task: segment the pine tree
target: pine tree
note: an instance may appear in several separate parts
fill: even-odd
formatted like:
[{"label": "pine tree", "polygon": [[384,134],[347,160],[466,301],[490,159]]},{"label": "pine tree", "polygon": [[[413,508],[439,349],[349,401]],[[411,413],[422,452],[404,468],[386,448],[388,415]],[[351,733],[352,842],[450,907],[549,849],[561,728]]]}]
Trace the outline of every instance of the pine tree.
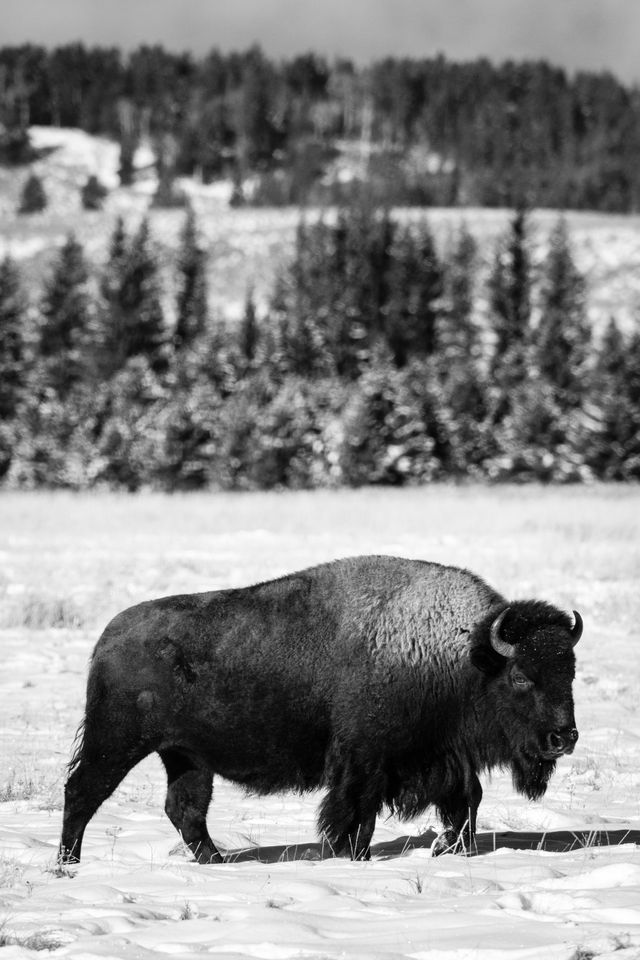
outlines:
[{"label": "pine tree", "polygon": [[41,178],[32,172],[26,181],[22,189],[18,211],[19,214],[29,214],[41,212],[47,207],[48,201]]},{"label": "pine tree", "polygon": [[96,175],[90,175],[84,185],[81,191],[81,201],[83,209],[93,211],[102,209],[104,201],[108,194],[107,188],[98,179]]},{"label": "pine tree", "polygon": [[239,348],[241,356],[247,365],[251,365],[256,357],[260,336],[260,332],[257,317],[253,292],[249,289],[246,299],[244,312],[239,332]]},{"label": "pine tree", "polygon": [[584,476],[585,438],[590,432],[589,420],[592,414],[583,409],[586,397],[589,330],[585,314],[584,280],[577,270],[572,258],[565,224],[561,220],[554,229],[544,268],[540,301],[540,321],[536,329],[527,333],[506,351],[494,372],[498,393],[493,412],[498,428],[493,435],[499,453],[494,463],[496,475],[548,481],[574,481]]},{"label": "pine tree", "polygon": [[161,295],[158,264],[146,218],[142,221],[138,230],[130,241],[127,237],[123,222],[119,218],[111,239],[109,257],[101,284],[103,303],[102,313],[103,371],[105,376],[110,376],[132,357],[145,356],[155,373],[163,372],[167,364],[166,348],[167,338]]},{"label": "pine tree", "polygon": [[462,227],[444,264],[443,310],[440,331],[440,348],[435,359],[440,381],[442,416],[446,423],[449,440],[449,471],[458,476],[476,476],[482,473],[485,461],[491,452],[490,432],[488,422],[488,398],[479,327],[474,318],[478,266],[477,243],[466,227]]},{"label": "pine tree", "polygon": [[172,208],[178,207],[183,208],[187,205],[187,198],[183,190],[178,188],[176,184],[176,167],[175,160],[177,153],[177,146],[174,138],[169,133],[156,137],[156,166],[158,178],[157,187],[152,199],[153,207]]},{"label": "pine tree", "polygon": [[332,365],[331,358],[321,330],[312,314],[303,310],[293,310],[287,311],[281,331],[281,346],[283,366],[287,373],[310,378],[327,375],[331,371]]},{"label": "pine tree", "polygon": [[389,290],[388,301],[384,310],[384,327],[386,338],[397,366],[402,367],[414,356],[425,357],[433,355],[438,345],[438,328],[440,315],[442,311],[443,273],[430,229],[424,224],[416,238],[408,228],[398,237],[392,252],[392,261],[389,271]]},{"label": "pine tree", "polygon": [[359,321],[358,309],[353,303],[357,296],[357,286],[349,268],[344,217],[340,214],[336,225],[330,225],[322,220],[310,225],[301,220],[297,227],[295,255],[288,274],[288,327],[291,335],[290,340],[295,338],[299,355],[307,354],[307,360],[297,364],[297,371],[304,376],[304,368],[313,368],[316,373],[324,375],[335,370],[342,376],[348,376],[356,363],[352,326]]},{"label": "pine tree", "polygon": [[74,236],[70,235],[60,251],[50,276],[45,284],[41,308],[42,318],[39,341],[39,355],[43,364],[44,382],[63,398],[83,379],[87,371],[88,359],[88,342],[93,324],[94,305],[89,288],[89,275],[83,248]]},{"label": "pine tree", "polygon": [[25,385],[26,359],[25,330],[27,318],[27,302],[18,269],[15,263],[8,255],[0,264],[0,420],[10,420],[15,414],[21,392]]},{"label": "pine tree", "polygon": [[475,239],[464,225],[459,232],[454,246],[443,265],[443,307],[441,323],[440,346],[439,354],[449,370],[452,363],[465,362],[469,359],[476,358],[479,352],[479,329],[473,318],[475,300],[478,265],[477,244]]},{"label": "pine tree", "polygon": [[100,279],[100,292],[101,296],[100,315],[101,328],[98,359],[100,371],[103,378],[108,379],[123,366],[126,359],[126,344],[124,335],[125,325],[124,311],[121,299],[121,290],[129,249],[129,239],[126,232],[123,218],[118,216],[110,240],[108,258]]},{"label": "pine tree", "polygon": [[596,353],[596,376],[610,378],[623,377],[625,367],[626,351],[626,340],[614,318],[610,318],[609,322],[604,332]]},{"label": "pine tree", "polygon": [[375,350],[371,364],[355,384],[341,420],[342,438],[338,452],[338,464],[342,481],[349,485],[376,484],[400,485],[431,480],[437,477],[441,467],[436,450],[434,405],[424,361],[415,361],[401,370],[396,368],[384,347]]},{"label": "pine tree", "polygon": [[[327,321],[335,305],[327,285],[328,263],[326,254],[328,243],[328,228],[321,222],[309,229],[302,223],[298,226],[295,252],[292,262],[276,279],[269,311],[272,321],[266,327],[274,326],[277,331],[276,364],[280,372],[311,378],[326,375],[334,370],[328,337]],[[272,367],[274,361],[267,358]]]},{"label": "pine tree", "polygon": [[590,339],[590,328],[586,315],[585,292],[585,279],[575,265],[570,248],[566,222],[560,219],[551,236],[549,250],[544,267],[540,320],[535,335],[535,353],[538,367],[542,375],[555,389],[557,398],[561,406],[575,407],[580,401]]},{"label": "pine tree", "polygon": [[587,412],[589,429],[586,456],[587,463],[597,478],[605,480],[640,480],[640,334],[636,330],[629,336],[624,336],[615,321],[611,320],[598,347],[592,387]]},{"label": "pine tree", "polygon": [[208,318],[207,285],[206,276],[206,255],[198,241],[196,220],[193,209],[189,206],[181,236],[181,243],[177,260],[177,315],[173,341],[175,350],[178,351],[192,344],[206,329]]},{"label": "pine tree", "polygon": [[153,481],[155,472],[162,466],[163,425],[162,420],[166,397],[158,378],[151,369],[146,357],[139,355],[131,357],[123,368],[117,371],[110,381],[102,386],[100,425],[97,431],[97,465],[99,469],[96,478],[113,486],[122,486],[132,491]]},{"label": "pine tree", "polygon": [[118,172],[121,186],[131,186],[135,178],[135,168],[134,161],[136,146],[136,142],[135,137],[127,133],[123,133],[121,137],[120,154],[120,164]]},{"label": "pine tree", "polygon": [[220,448],[220,437],[216,435],[221,413],[221,397],[207,380],[191,384],[188,389],[172,391],[169,401],[161,406],[157,421],[163,433],[161,457],[155,467],[155,482],[161,484],[162,488],[170,491],[202,488],[210,482],[211,464],[215,454]]},{"label": "pine tree", "polygon": [[19,126],[8,129],[4,126],[0,131],[0,164],[14,166],[23,165],[35,159],[35,152],[31,143],[28,129]]},{"label": "pine tree", "polygon": [[276,112],[273,101],[274,79],[274,68],[258,47],[254,46],[243,55],[242,72],[242,82],[237,100],[234,120],[237,142],[243,166],[253,166],[257,161],[270,159],[278,142],[278,136],[273,121]]},{"label": "pine tree", "polygon": [[165,348],[166,340],[165,322],[162,305],[158,263],[151,237],[148,220],[144,218],[132,240],[129,259],[125,267],[121,291],[121,295],[125,318],[126,357],[145,355],[155,373],[166,366]]},{"label": "pine tree", "polygon": [[334,230],[334,238],[330,248],[327,269],[331,292],[329,303],[329,339],[338,372],[347,379],[356,379],[381,344],[385,343],[386,327],[385,307],[389,301],[391,276],[394,262],[394,241],[397,229],[388,210],[380,211],[366,198],[360,198],[344,210]]},{"label": "pine tree", "polygon": [[552,387],[534,372],[527,379],[516,385],[510,390],[508,410],[492,432],[492,439],[495,443],[496,451],[489,469],[492,479],[538,480],[546,482],[579,479],[579,462],[567,443],[566,427]]},{"label": "pine tree", "polygon": [[498,245],[492,271],[489,280],[489,298],[493,329],[496,335],[496,342],[493,359],[494,368],[500,365],[514,349],[523,348],[529,339],[531,314],[531,267],[528,243],[528,216],[526,210],[522,208],[517,210],[511,222],[508,236]]},{"label": "pine tree", "polygon": [[490,320],[495,336],[495,342],[491,363],[491,373],[493,381],[492,395],[490,399],[491,417],[494,423],[499,423],[511,410],[515,391],[526,381],[531,333],[531,286],[532,282],[528,235],[528,216],[525,208],[520,208],[516,212],[511,222],[508,234],[497,246],[493,266],[488,283]]}]

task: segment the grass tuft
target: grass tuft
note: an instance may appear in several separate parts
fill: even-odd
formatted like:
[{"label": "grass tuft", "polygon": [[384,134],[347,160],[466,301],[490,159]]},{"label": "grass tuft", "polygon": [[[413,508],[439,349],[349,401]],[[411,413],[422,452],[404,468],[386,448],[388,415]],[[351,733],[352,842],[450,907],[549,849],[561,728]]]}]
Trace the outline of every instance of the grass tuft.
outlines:
[{"label": "grass tuft", "polygon": [[407,878],[407,881],[412,889],[418,894],[422,894],[424,890],[424,879],[417,871],[414,878]]},{"label": "grass tuft", "polygon": [[27,801],[39,799],[38,808],[47,811],[59,810],[61,806],[61,800],[58,780],[52,781],[43,776],[35,777],[27,773],[19,774],[13,769],[4,783],[0,783],[0,803],[9,802]]},{"label": "grass tuft", "polygon": [[39,951],[54,951],[65,945],[65,941],[61,940],[50,933],[44,932],[39,932],[23,936],[12,934],[7,932],[4,923],[0,928],[0,947],[15,946],[19,946],[28,950]]},{"label": "grass tuft", "polygon": [[53,629],[77,629],[87,626],[87,618],[84,612],[72,598],[66,597],[44,596],[33,594],[26,594],[21,596],[19,602],[15,601],[7,606],[0,621],[0,626],[4,628]]},{"label": "grass tuft", "polygon": [[33,799],[41,790],[42,785],[37,783],[32,777],[28,776],[22,777],[12,770],[9,778],[4,784],[0,785],[0,802],[8,802]]},{"label": "grass tuft", "polygon": [[76,871],[73,866],[77,867],[77,864],[73,865],[69,865],[57,862],[56,862],[51,866],[46,868],[45,873],[49,874],[58,879],[73,879],[76,875]]},{"label": "grass tuft", "polygon": [[[14,886],[20,882],[26,870],[26,865],[13,858],[0,856],[0,889]],[[0,925],[0,936],[2,932],[2,928]]]},{"label": "grass tuft", "polygon": [[186,901],[180,914],[179,920],[190,920],[198,916],[197,912],[188,901]]}]

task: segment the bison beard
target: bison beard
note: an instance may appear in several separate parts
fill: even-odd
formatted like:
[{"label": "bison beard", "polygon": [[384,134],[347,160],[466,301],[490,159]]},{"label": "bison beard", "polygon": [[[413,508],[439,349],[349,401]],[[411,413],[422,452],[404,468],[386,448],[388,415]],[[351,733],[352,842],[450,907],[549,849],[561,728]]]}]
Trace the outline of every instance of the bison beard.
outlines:
[{"label": "bison beard", "polygon": [[470,571],[430,563],[386,557],[359,557],[327,564],[248,588],[159,599],[125,610],[108,625],[94,651],[88,678],[86,711],[67,782],[59,859],[63,863],[79,861],[84,832],[89,820],[135,764],[155,750],[167,772],[166,814],[200,863],[222,860],[205,824],[215,773],[259,793],[326,788],[319,812],[319,830],[335,854],[368,858],[376,817],[385,806],[406,819],[434,806],[446,828],[433,851],[468,849],[473,844],[481,790],[479,774],[496,766],[511,768],[515,787],[533,800],[543,796],[559,755],[572,751],[576,738],[571,687],[575,666],[573,648],[582,631],[582,621],[538,600],[509,603]]},{"label": "bison beard", "polygon": [[534,801],[540,800],[545,793],[549,782],[555,770],[556,762],[539,758],[531,758],[521,755],[515,755],[511,765],[513,783],[516,790]]}]

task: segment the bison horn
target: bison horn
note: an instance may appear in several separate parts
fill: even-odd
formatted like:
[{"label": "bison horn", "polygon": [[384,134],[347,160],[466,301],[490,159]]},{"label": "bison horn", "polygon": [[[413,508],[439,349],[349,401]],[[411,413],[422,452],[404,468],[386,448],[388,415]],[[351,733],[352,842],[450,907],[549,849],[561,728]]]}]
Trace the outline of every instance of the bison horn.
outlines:
[{"label": "bison horn", "polygon": [[581,637],[583,630],[583,621],[581,615],[575,610],[573,611],[574,619],[574,624],[570,631],[573,646],[575,646]]},{"label": "bison horn", "polygon": [[515,646],[504,641],[500,636],[502,625],[504,619],[509,610],[508,606],[496,619],[491,626],[490,641],[494,650],[502,656],[509,659],[515,658]]}]

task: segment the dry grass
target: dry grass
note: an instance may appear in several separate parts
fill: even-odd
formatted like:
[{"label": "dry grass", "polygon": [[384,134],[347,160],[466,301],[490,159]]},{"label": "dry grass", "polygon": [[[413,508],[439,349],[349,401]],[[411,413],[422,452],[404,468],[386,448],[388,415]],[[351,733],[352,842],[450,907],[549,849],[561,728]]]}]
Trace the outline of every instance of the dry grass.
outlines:
[{"label": "dry grass", "polygon": [[640,570],[640,487],[574,487],[570,488],[435,486],[408,490],[383,489],[289,493],[165,495],[76,495],[61,493],[7,494],[0,497],[0,521],[4,548],[0,556],[0,628],[95,630],[126,605],[152,596],[250,583],[312,563],[358,552],[402,554],[470,567],[510,596],[541,595],[556,603],[578,607],[589,620],[627,628],[640,619],[640,596],[636,588]]},{"label": "dry grass", "polygon": [[0,928],[0,947],[17,946],[23,947],[24,949],[38,952],[43,951],[53,951],[58,949],[64,945],[63,941],[53,934],[45,932],[38,932],[26,935],[11,934],[7,929]]},{"label": "dry grass", "polygon": [[4,783],[0,784],[0,803],[24,800],[29,800],[36,796],[42,788],[42,784],[37,778],[30,776],[22,776],[11,770],[9,777]]},{"label": "dry grass", "polygon": [[470,567],[507,592],[550,592],[559,601],[580,601],[580,594],[608,621],[630,622],[640,614],[640,599],[635,588],[640,571],[640,487],[573,487],[569,488],[446,486],[435,485],[411,490],[382,489],[288,493],[165,495],[75,495],[62,493],[6,494],[0,497],[0,520],[4,549],[0,556],[0,624],[5,627],[46,628],[82,628],[98,624],[126,603],[161,593],[249,582],[319,560],[365,551],[405,554]]},{"label": "dry grass", "polygon": [[40,767],[41,756],[34,756],[23,762],[21,770],[15,769],[10,769],[5,772],[5,778],[0,781],[0,803],[21,803],[25,801],[31,802],[36,810],[50,812],[62,810],[62,771],[49,765],[45,768]]},{"label": "dry grass", "polygon": [[42,595],[28,593],[17,598],[13,598],[5,605],[0,613],[0,628],[6,629],[23,627],[31,630],[44,629],[75,629],[83,627],[87,621],[86,615],[73,598]]},{"label": "dry grass", "polygon": [[[27,869],[26,865],[20,861],[12,857],[0,855],[0,889],[13,887],[21,881]],[[0,939],[2,935],[2,924],[0,924]]]}]

